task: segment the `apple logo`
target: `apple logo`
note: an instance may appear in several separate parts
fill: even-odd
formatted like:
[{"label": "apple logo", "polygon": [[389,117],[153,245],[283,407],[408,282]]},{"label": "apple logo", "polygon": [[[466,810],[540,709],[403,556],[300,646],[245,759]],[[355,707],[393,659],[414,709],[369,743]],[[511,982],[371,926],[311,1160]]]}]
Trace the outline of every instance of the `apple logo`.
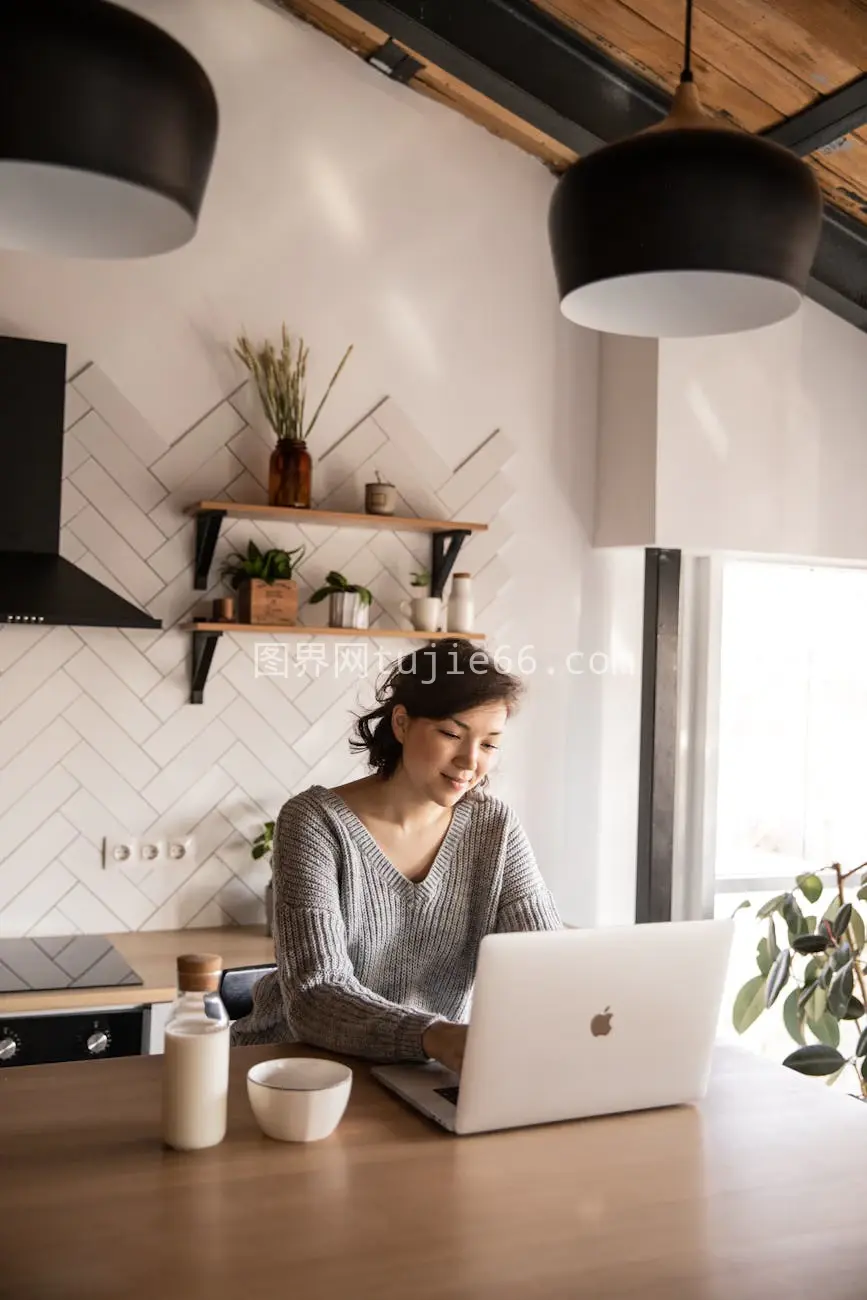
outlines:
[{"label": "apple logo", "polygon": [[607,1036],[611,1031],[612,1014],[609,1007],[606,1007],[604,1012],[596,1015],[592,1018],[590,1025],[591,1032],[594,1037]]}]

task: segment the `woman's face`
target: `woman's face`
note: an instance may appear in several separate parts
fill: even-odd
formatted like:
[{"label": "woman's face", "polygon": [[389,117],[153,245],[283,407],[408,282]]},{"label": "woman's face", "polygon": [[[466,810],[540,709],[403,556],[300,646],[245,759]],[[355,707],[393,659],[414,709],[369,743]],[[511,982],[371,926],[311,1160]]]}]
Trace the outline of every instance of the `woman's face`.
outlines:
[{"label": "woman's face", "polygon": [[478,706],[444,719],[410,718],[403,705],[397,705],[393,711],[392,726],[403,747],[403,769],[412,784],[422,795],[443,807],[451,806],[495,768],[508,715],[505,703],[494,702]]}]

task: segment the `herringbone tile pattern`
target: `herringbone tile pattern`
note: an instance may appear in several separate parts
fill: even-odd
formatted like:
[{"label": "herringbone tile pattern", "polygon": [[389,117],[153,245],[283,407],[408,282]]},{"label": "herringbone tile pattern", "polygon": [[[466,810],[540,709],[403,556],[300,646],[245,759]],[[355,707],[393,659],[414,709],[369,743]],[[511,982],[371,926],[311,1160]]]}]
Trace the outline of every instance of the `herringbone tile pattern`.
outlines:
[{"label": "herringbone tile pattern", "polygon": [[[297,637],[270,638],[285,658],[277,675],[256,675],[256,636],[226,634],[219,641],[203,706],[189,705],[189,636],[176,628],[199,605],[224,591],[218,572],[228,552],[253,537],[260,546],[306,544],[307,553],[297,575],[302,603],[333,567],[373,589],[372,626],[406,626],[398,607],[409,595],[409,573],[431,561],[426,535],[231,521],[220,538],[209,593],[193,591],[191,566],[193,527],[182,507],[203,497],[265,502],[269,444],[246,387],[235,391],[168,447],[96,365],[88,365],[67,386],[61,553],[163,621],[164,631],[5,627],[0,632],[0,936],[242,924],[261,921],[268,866],[251,858],[250,843],[288,795],[315,782],[333,785],[364,772],[346,744],[354,711],[368,703],[378,671],[413,644],[390,638],[359,643]],[[502,432],[491,435],[457,467],[450,466],[389,399],[318,456],[314,469],[316,505],[362,510],[363,486],[377,470],[401,489],[400,513],[489,521],[493,528],[466,543],[459,564],[475,574],[477,620],[496,644],[497,626],[485,620],[509,579],[503,552],[510,530],[500,511],[514,490],[503,469],[513,450]],[[106,835],[190,835],[197,839],[197,864],[102,868],[102,841]],[[320,624],[325,606],[301,607],[301,622]]]}]

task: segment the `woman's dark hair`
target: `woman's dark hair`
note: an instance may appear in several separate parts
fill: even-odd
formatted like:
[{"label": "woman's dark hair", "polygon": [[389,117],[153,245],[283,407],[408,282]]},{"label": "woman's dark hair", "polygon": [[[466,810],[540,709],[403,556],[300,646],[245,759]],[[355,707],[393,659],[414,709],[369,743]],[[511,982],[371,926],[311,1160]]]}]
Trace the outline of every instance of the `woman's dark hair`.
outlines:
[{"label": "woman's dark hair", "polygon": [[494,659],[466,638],[450,638],[430,643],[409,654],[390,667],[376,689],[377,707],[358,716],[349,744],[353,752],[367,751],[369,764],[384,780],[393,776],[402,758],[402,745],[393,733],[392,716],[395,706],[402,704],[410,717],[442,719],[490,702],[504,702],[510,717],[516,709],[523,691],[520,679],[498,668]]}]

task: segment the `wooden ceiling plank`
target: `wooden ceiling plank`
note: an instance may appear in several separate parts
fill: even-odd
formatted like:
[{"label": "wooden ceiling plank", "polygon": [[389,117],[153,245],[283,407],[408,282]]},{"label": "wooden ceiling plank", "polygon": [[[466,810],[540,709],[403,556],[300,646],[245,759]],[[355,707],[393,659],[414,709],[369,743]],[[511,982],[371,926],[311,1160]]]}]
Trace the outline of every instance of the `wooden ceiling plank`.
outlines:
[{"label": "wooden ceiling plank", "polygon": [[410,83],[413,88],[427,97],[463,114],[467,118],[498,136],[528,151],[556,170],[563,170],[577,159],[577,155],[565,146],[477,92],[429,63]]},{"label": "wooden ceiling plank", "polygon": [[[694,13],[693,32],[693,53],[718,71],[776,109],[781,116],[791,116],[815,99],[815,90],[808,82],[768,55],[733,26],[724,23],[706,11],[702,5],[697,5]],[[628,6],[670,36],[680,45],[683,37],[684,17],[682,3],[672,5],[671,0],[625,0]]]},{"label": "wooden ceiling plank", "polygon": [[768,57],[789,70],[822,94],[827,94],[854,79],[860,70],[856,64],[807,31],[787,14],[781,12],[777,0],[697,0],[699,10],[740,34]]},{"label": "wooden ceiling plank", "polygon": [[[569,26],[634,71],[655,81],[671,91],[678,81],[682,63],[682,39],[668,34],[621,0],[534,0],[536,6]],[[769,103],[708,62],[700,49],[694,48],[693,64],[703,103],[712,112],[718,113],[746,129],[755,132],[763,131],[780,119],[780,112]]]},{"label": "wooden ceiling plank", "polygon": [[813,40],[828,47],[840,58],[854,63],[858,72],[867,72],[867,8],[862,0],[774,0],[774,6],[780,14],[799,26]]}]

